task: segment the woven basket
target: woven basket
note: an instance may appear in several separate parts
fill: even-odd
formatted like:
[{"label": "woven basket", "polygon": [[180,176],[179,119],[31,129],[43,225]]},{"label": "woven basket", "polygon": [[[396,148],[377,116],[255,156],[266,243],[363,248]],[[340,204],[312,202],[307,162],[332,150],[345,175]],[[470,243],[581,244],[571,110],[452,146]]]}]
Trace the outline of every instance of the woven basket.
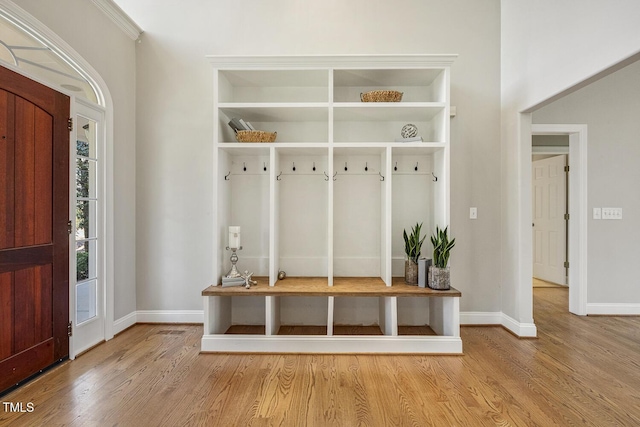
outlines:
[{"label": "woven basket", "polygon": [[402,99],[403,93],[398,91],[386,90],[376,90],[368,92],[364,93],[361,93],[361,102],[400,102]]},{"label": "woven basket", "polygon": [[270,132],[254,130],[241,130],[236,133],[236,138],[238,142],[253,143],[270,143],[276,141],[277,132]]}]

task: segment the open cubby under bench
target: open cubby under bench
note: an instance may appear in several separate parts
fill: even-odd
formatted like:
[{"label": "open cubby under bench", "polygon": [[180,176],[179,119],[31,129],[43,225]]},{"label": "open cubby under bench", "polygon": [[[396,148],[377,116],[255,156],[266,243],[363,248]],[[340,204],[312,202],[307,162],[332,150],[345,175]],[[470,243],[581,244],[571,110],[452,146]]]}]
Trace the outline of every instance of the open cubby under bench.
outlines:
[{"label": "open cubby under bench", "polygon": [[[327,277],[291,277],[276,281],[274,286],[269,286],[267,277],[253,278],[259,283],[250,288],[211,286],[202,291],[204,302],[204,333],[201,344],[201,352],[280,353],[415,353],[462,354],[462,342],[460,336],[459,307],[460,291],[452,288],[444,291],[407,285],[402,278],[393,278],[391,286],[387,286],[381,278],[355,277],[335,277],[331,287]],[[310,297],[326,302],[326,325],[282,325],[282,302],[286,297],[288,304],[295,304],[298,296],[302,304]],[[367,298],[377,302],[378,325],[341,325],[336,311],[342,306],[337,302],[342,298]],[[408,326],[398,324],[399,298],[419,299],[418,304],[424,304],[424,310],[428,310],[428,324]],[[252,296],[261,310],[264,304],[264,321],[259,324],[237,324],[233,320],[234,307],[238,310],[247,310],[238,300]]]}]

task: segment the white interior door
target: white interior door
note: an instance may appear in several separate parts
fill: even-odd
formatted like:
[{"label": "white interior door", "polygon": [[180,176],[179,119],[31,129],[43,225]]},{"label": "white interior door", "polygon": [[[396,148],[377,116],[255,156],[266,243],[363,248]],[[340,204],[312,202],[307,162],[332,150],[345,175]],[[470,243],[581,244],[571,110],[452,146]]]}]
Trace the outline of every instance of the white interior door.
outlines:
[{"label": "white interior door", "polygon": [[533,276],[539,279],[563,285],[567,284],[565,263],[566,259],[566,222],[565,215],[567,211],[566,177],[565,166],[567,162],[567,155],[560,155],[541,160],[534,161],[532,166],[533,246]]}]

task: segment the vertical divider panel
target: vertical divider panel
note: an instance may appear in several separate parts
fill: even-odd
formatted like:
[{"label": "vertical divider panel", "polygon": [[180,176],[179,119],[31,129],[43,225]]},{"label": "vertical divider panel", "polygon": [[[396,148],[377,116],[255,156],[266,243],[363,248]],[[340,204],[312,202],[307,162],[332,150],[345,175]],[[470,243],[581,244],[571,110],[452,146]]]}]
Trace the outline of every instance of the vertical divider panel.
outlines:
[{"label": "vertical divider panel", "polygon": [[271,169],[270,174],[269,217],[269,222],[270,226],[269,235],[269,285],[274,286],[276,282],[279,269],[279,216],[279,193],[278,176],[280,173],[280,165],[278,153],[274,147],[270,147],[270,161]]},{"label": "vertical divider panel", "polygon": [[328,244],[327,248],[328,254],[328,285],[333,286],[334,280],[334,182],[333,178],[334,170],[334,150],[331,145],[328,150],[328,194],[327,198],[328,212],[327,219],[328,217],[328,228],[327,232],[328,236]]},{"label": "vertical divider panel", "polygon": [[231,219],[230,186],[230,182],[225,180],[224,176],[230,171],[231,165],[230,155],[225,151],[217,148],[215,150],[217,158],[216,166],[216,170],[214,174],[214,180],[216,191],[217,207],[214,211],[216,216],[214,231],[215,235],[214,239],[214,243],[216,250],[216,255],[213,260],[214,268],[214,284],[218,284],[223,274],[225,274],[225,258],[228,253],[225,249],[227,243],[226,238],[227,234],[224,231],[224,227],[229,225]]},{"label": "vertical divider panel", "polygon": [[429,325],[434,332],[440,336],[445,336],[460,337],[459,298],[455,298],[429,298],[429,311],[430,321]]},{"label": "vertical divider panel", "polygon": [[280,297],[276,296],[265,296],[265,332],[266,335],[277,335],[281,325],[280,306]]},{"label": "vertical divider panel", "polygon": [[221,269],[219,252],[220,252],[219,244],[220,214],[216,206],[219,207],[220,198],[219,194],[220,188],[219,182],[220,166],[218,147],[219,117],[218,107],[219,101],[219,70],[214,68],[213,77],[213,86],[214,90],[213,103],[213,165],[214,170],[212,184],[214,189],[213,200],[214,223],[213,230],[213,249],[214,253],[212,265],[212,270],[213,284],[217,286],[217,278]]},{"label": "vertical divider panel", "polygon": [[449,175],[448,171],[449,155],[449,148],[447,145],[446,147],[435,152],[433,156],[433,166],[434,172],[438,179],[434,184],[434,188],[433,192],[434,196],[434,216],[435,224],[441,228],[446,227],[449,223]]},{"label": "vertical divider panel", "polygon": [[[334,163],[333,143],[334,141],[334,69],[329,68],[328,71],[328,79],[329,83],[328,88],[329,93],[328,128],[328,160],[327,164],[328,170],[327,172],[328,176],[327,209],[327,218],[328,254],[328,286],[333,286],[334,270],[334,202],[334,187],[333,183]],[[332,297],[329,302],[331,314],[331,322],[328,326],[328,332],[330,326],[332,332],[333,326],[333,307],[334,299]]]},{"label": "vertical divider panel", "polygon": [[334,311],[335,297],[330,295],[327,299],[328,308],[327,313],[327,335],[329,336],[333,336],[334,316]]},{"label": "vertical divider panel", "polygon": [[[381,199],[382,205],[382,237],[383,241],[381,246],[382,252],[381,256],[382,278],[387,286],[392,286],[392,241],[393,237],[391,233],[392,229],[392,148],[387,146],[381,155],[381,169],[383,172],[384,180],[382,183],[382,195]],[[385,335],[392,336],[398,336],[397,303],[397,297],[382,297],[380,303],[381,312],[379,318],[381,329]]]},{"label": "vertical divider panel", "polygon": [[381,246],[381,277],[387,286],[392,286],[392,280],[392,204],[392,148],[387,146],[381,155],[381,169],[385,180],[381,182],[382,188],[381,206],[382,212],[382,231],[381,235],[383,240]]},{"label": "vertical divider panel", "polygon": [[209,316],[205,318],[205,334],[224,334],[231,325],[231,301],[232,297],[227,297],[210,296],[204,297],[205,301],[205,313]]},{"label": "vertical divider panel", "polygon": [[[441,185],[437,185],[433,192],[439,197],[436,197],[436,203],[439,208],[435,210],[436,212],[436,221],[441,227],[449,225],[450,221],[450,115],[450,69],[446,68],[443,72],[443,78],[440,83],[444,94],[446,107],[444,113],[445,114],[443,126],[444,141],[446,142],[444,149],[434,155],[434,168],[442,179]],[[442,217],[437,217],[439,213]]]},{"label": "vertical divider panel", "polygon": [[[270,162],[271,168],[270,172],[269,217],[269,276],[269,286],[275,286],[279,269],[279,207],[277,202],[279,198],[279,189],[277,177],[280,172],[279,156],[274,147],[270,147]],[[276,296],[266,296],[264,301],[265,305],[265,335],[277,335],[280,325],[280,298]]]},{"label": "vertical divider panel", "polygon": [[386,336],[398,336],[397,317],[397,297],[379,297],[379,324],[382,331]]}]

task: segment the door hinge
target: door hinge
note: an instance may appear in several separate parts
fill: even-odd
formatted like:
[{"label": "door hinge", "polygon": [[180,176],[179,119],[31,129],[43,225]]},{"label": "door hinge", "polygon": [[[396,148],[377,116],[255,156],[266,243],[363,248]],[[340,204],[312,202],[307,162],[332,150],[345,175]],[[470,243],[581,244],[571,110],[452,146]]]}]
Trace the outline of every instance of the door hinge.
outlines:
[{"label": "door hinge", "polygon": [[570,262],[566,261],[564,263],[564,268],[569,268],[569,263]]},{"label": "door hinge", "polygon": [[565,167],[564,165],[564,170],[565,172],[569,172],[570,170],[570,166],[566,165]]},{"label": "door hinge", "polygon": [[68,118],[68,129],[70,132],[73,131],[73,118]]},{"label": "door hinge", "polygon": [[568,214],[564,214],[564,219],[568,221],[570,218],[570,214],[566,213]]},{"label": "door hinge", "polygon": [[67,224],[68,230],[68,234],[71,235],[72,233],[72,222],[70,219]]},{"label": "door hinge", "polygon": [[71,337],[73,332],[72,331],[72,323],[73,322],[69,321],[68,326],[68,336]]}]

